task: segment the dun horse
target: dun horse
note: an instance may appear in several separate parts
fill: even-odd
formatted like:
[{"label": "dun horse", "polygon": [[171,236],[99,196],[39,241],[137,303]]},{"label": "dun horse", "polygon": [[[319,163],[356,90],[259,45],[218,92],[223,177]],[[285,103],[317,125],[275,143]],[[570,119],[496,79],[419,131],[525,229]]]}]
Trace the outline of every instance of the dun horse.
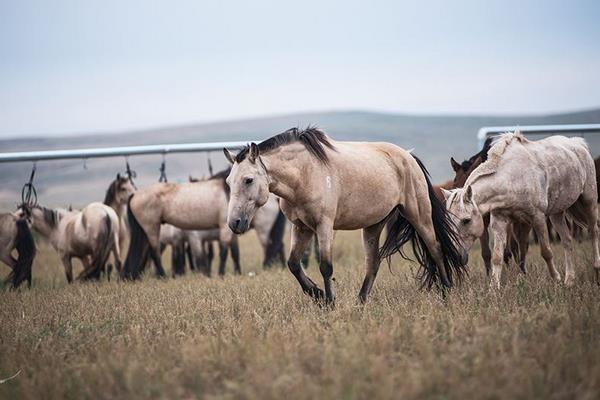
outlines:
[{"label": "dun horse", "polygon": [[[30,288],[32,277],[32,265],[36,250],[34,241],[29,228],[27,219],[11,213],[2,213],[0,216],[0,260],[10,267],[11,271],[4,282],[11,282],[13,288],[17,288],[22,282],[27,281]],[[18,256],[15,260],[12,254],[13,250],[17,250]]]},{"label": "dun horse", "polygon": [[[51,244],[57,252],[63,264],[67,281],[71,283],[73,279],[72,266],[72,257],[80,258],[84,268],[77,278],[83,280],[98,279],[111,253],[114,257],[116,266],[120,264],[118,229],[118,218],[113,209],[100,203],[91,203],[80,211],[69,211],[61,209],[50,209],[39,206],[21,206],[19,213],[23,215],[30,215],[33,229],[49,240]],[[109,280],[111,271],[107,271]]]},{"label": "dun horse", "polygon": [[[126,246],[129,235],[126,219],[127,204],[129,199],[136,189],[130,177],[117,174],[116,179],[112,181],[107,190],[105,195],[104,204],[110,207],[116,212],[119,222],[118,228],[119,236],[119,249],[121,258],[126,256]],[[118,272],[120,273],[120,262],[118,265]]]},{"label": "dun horse", "polygon": [[[366,301],[377,273],[382,258],[389,258],[407,242],[412,241],[417,259],[423,268],[420,276],[424,286],[441,285],[449,287],[462,277],[464,265],[455,244],[455,231],[443,205],[435,196],[426,170],[419,160],[406,151],[392,144],[382,143],[339,142],[331,140],[320,130],[310,127],[304,130],[293,128],[258,144],[252,143],[236,155],[224,149],[225,156],[233,165],[227,181],[232,191],[226,219],[232,231],[239,234],[247,231],[257,210],[266,203],[270,192],[281,198],[281,209],[292,224],[291,252],[287,264],[305,293],[330,305],[335,299],[333,284],[332,243],[334,230],[348,230],[363,229],[366,274],[359,295],[361,302]],[[324,292],[305,274],[300,261],[310,240],[316,232],[320,253],[320,270],[324,283]],[[379,248],[379,236],[389,217],[396,218],[383,245]]]},{"label": "dun horse", "polygon": [[[157,183],[147,188],[139,190],[131,197],[129,202],[128,217],[131,235],[130,245],[122,275],[124,279],[138,279],[142,269],[149,255],[155,266],[156,276],[161,277],[166,275],[160,258],[159,239],[161,224],[166,223],[182,229],[190,230],[219,229],[220,251],[220,271],[224,271],[228,251],[233,242],[233,234],[226,224],[227,213],[228,189],[224,181],[225,176],[218,174],[207,180],[179,184],[167,183]],[[234,264],[236,272],[240,273],[239,258],[234,257]]]},{"label": "dun horse", "polygon": [[593,266],[596,271],[596,279],[600,284],[600,255],[598,247],[597,199],[596,175],[593,160],[583,139],[554,136],[538,141],[529,141],[519,132],[504,134],[489,151],[488,160],[475,169],[466,182],[464,188],[445,193],[447,200],[447,205],[458,227],[465,257],[475,238],[480,237],[484,228],[483,215],[490,214],[490,225],[494,238],[491,285],[499,288],[503,254],[507,239],[507,226],[511,220],[520,220],[533,227],[538,236],[542,254],[552,278],[559,281],[560,275],[553,262],[546,221],[547,215],[559,235],[565,251],[565,282],[568,286],[574,283],[573,251],[572,236],[566,220],[568,214],[579,224],[586,225],[591,232],[593,247]]}]

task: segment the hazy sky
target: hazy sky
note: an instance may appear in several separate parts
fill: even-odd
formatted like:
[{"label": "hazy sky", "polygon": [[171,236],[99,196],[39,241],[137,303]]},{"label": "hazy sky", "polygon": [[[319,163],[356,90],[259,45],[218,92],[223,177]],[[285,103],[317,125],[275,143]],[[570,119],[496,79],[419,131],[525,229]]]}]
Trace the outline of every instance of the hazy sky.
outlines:
[{"label": "hazy sky", "polygon": [[600,1],[390,1],[209,1],[53,1],[0,0],[0,137],[35,134],[51,134],[117,130],[315,110],[362,109],[412,113],[542,113],[600,106]]}]

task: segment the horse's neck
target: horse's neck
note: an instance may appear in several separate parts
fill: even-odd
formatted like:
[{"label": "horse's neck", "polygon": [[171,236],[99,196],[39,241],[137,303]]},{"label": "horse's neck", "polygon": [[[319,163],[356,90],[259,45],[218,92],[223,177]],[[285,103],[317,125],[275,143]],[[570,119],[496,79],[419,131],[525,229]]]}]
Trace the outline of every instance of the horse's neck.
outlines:
[{"label": "horse's neck", "polygon": [[109,205],[116,213],[119,218],[121,218],[125,215],[127,204],[125,203],[120,204],[113,200]]},{"label": "horse's neck", "polygon": [[487,175],[489,176],[484,176],[473,182],[471,185],[475,198],[475,202],[481,214],[484,215],[495,209],[503,207],[505,203],[504,191],[500,189],[503,186],[499,186],[494,181],[495,175]]},{"label": "horse's neck", "polygon": [[268,155],[262,157],[264,163],[267,169],[270,180],[269,191],[274,194],[285,200],[293,203],[297,196],[297,192],[302,183],[307,177],[303,175],[302,170],[306,168],[306,163],[311,161],[307,159],[308,152],[299,153],[295,151],[289,151],[282,147],[280,150]]}]

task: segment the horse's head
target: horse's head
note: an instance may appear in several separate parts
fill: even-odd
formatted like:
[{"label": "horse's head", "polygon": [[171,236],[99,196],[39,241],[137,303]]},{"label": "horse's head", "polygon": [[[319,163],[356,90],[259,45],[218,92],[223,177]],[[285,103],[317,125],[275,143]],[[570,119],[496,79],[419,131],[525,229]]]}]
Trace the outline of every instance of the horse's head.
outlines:
[{"label": "horse's head", "polygon": [[465,264],[468,262],[468,253],[474,242],[483,234],[484,226],[483,217],[474,200],[474,196],[471,185],[464,188],[449,191],[442,189],[446,200],[446,207],[450,214],[453,222],[455,224],[460,242],[460,247],[462,248],[461,255]]},{"label": "horse's head", "polygon": [[127,204],[127,202],[131,196],[136,190],[131,180],[128,176],[123,176],[118,173],[115,180],[112,182],[107,191],[104,203],[108,205],[112,203],[119,205]]},{"label": "horse's head", "polygon": [[224,149],[225,156],[232,165],[230,173],[226,180],[230,188],[230,197],[229,201],[227,222],[232,231],[237,234],[244,233],[250,228],[250,224],[257,209],[261,207],[267,202],[269,195],[269,179],[266,167],[260,157],[258,147],[255,143],[251,143],[250,146],[244,149],[236,156],[232,154],[229,150]]}]

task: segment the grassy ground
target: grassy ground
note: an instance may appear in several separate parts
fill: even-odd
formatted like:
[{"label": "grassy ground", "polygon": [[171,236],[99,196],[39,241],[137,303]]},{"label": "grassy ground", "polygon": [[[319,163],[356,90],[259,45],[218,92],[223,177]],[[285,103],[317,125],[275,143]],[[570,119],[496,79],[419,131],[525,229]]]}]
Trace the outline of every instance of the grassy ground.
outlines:
[{"label": "grassy ground", "polygon": [[[261,271],[259,250],[252,233],[241,240],[244,276],[209,279],[189,274],[182,279],[158,281],[148,275],[141,283],[109,282],[67,285],[57,257],[47,246],[41,246],[34,270],[34,287],[30,290],[0,291],[0,380],[21,371],[17,377],[0,385],[0,398],[274,398],[558,398],[596,399],[600,397],[600,289],[593,283],[589,242],[577,246],[577,285],[571,289],[550,282],[536,246],[532,246],[528,276],[519,275],[514,267],[505,270],[503,288],[498,292],[488,292],[481,263],[474,251],[469,280],[444,300],[435,294],[417,290],[409,262],[394,260],[391,272],[383,265],[369,303],[363,308],[354,301],[362,278],[362,252],[358,233],[340,233],[336,239],[335,273],[338,301],[335,310],[321,310],[305,297],[287,270]],[[316,278],[319,274],[313,263],[307,272]],[[562,263],[562,250],[555,255]]]}]

